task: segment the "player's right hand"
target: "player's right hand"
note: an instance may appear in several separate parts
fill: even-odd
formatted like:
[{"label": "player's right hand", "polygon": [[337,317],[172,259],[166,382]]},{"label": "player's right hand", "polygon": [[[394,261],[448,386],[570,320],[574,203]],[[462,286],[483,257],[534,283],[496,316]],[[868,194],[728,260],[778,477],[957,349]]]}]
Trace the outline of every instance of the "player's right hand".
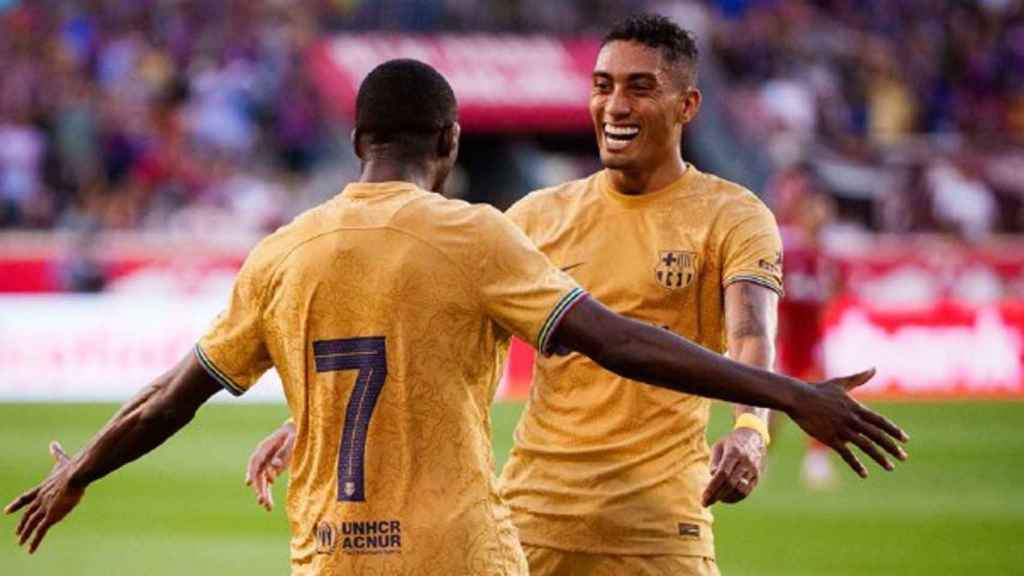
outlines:
[{"label": "player's right hand", "polygon": [[45,480],[36,487],[22,494],[3,509],[6,515],[25,509],[16,529],[19,547],[28,543],[28,552],[33,555],[51,527],[61,521],[78,505],[85,491],[84,487],[74,486],[70,483],[72,463],[59,442],[53,441],[48,448],[55,461],[55,465]]},{"label": "player's right hand", "polygon": [[799,402],[791,411],[790,416],[804,431],[837,452],[850,467],[862,477],[868,477],[867,470],[850,449],[849,444],[854,444],[886,470],[893,470],[893,464],[887,460],[882,450],[901,461],[907,459],[907,454],[897,442],[909,442],[909,436],[895,424],[851,397],[849,392],[870,380],[876,372],[872,369],[855,375],[832,379],[810,387],[808,397]]},{"label": "player's right hand", "polygon": [[264,439],[257,447],[249,459],[245,480],[245,484],[251,487],[257,497],[257,503],[268,511],[273,509],[273,498],[270,486],[276,478],[289,464],[291,460],[296,435],[294,424],[288,421]]}]

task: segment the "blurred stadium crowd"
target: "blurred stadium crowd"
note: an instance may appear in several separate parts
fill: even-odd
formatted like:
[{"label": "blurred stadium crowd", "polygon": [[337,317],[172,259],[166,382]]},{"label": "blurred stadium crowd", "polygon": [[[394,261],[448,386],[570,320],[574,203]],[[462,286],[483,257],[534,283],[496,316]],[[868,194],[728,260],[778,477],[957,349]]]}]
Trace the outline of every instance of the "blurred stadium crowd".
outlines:
[{"label": "blurred stadium crowd", "polygon": [[275,205],[285,200],[288,175],[306,173],[315,162],[325,137],[318,100],[304,72],[302,49],[313,31],[303,10],[292,13],[288,6],[257,7],[259,2],[90,1],[86,2],[13,2],[3,12],[0,59],[6,78],[0,90],[0,226],[39,228],[162,228],[199,206],[224,207],[260,227],[274,226]]},{"label": "blurred stadium crowd", "polygon": [[[715,23],[713,50],[727,77],[729,108],[745,138],[764,143],[773,165],[782,169],[803,163],[839,201],[846,217],[877,229],[894,232],[947,231],[975,240],[992,232],[1018,232],[1024,229],[1024,179],[1024,37],[1024,3],[999,0],[972,2],[936,0],[881,1],[823,0],[812,2],[721,3],[730,6]],[[798,169],[784,170],[778,182],[790,186]]]},{"label": "blurred stadium crowd", "polygon": [[[726,135],[762,173],[745,183],[779,200],[780,219],[785,220],[786,203],[807,195],[825,196],[841,220],[859,228],[896,232],[948,231],[969,239],[982,239],[995,232],[1024,232],[1024,43],[1024,3],[1019,0],[719,0],[707,2],[544,1],[394,0],[243,1],[137,0],[0,0],[0,66],[6,75],[0,89],[0,228],[94,230],[102,229],[199,230],[226,225],[256,233],[272,229],[299,210],[335,192],[357,169],[347,145],[348,127],[329,116],[306,65],[305,52],[319,37],[345,30],[396,29],[408,32],[466,31],[598,34],[614,19],[639,10],[667,11],[700,35],[707,107],[722,107]],[[709,137],[698,132],[686,144],[699,153]],[[508,150],[547,152],[526,139]],[[526,189],[496,193],[522,195]]]}]

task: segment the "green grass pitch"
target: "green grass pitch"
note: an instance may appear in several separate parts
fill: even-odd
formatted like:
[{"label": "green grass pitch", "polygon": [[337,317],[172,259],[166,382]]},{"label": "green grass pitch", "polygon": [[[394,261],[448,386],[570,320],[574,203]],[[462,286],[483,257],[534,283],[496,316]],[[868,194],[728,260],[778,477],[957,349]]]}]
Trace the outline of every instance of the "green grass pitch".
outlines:
[{"label": "green grass pitch", "polygon": [[[807,493],[797,479],[803,440],[791,424],[778,435],[766,479],[747,503],[715,507],[718,558],[725,576],[894,574],[899,576],[1005,574],[1021,572],[1020,534],[1024,531],[1024,499],[1018,491],[1024,484],[1024,404],[1006,403],[883,405],[882,409],[912,433],[911,460],[891,475],[874,466],[870,480],[861,481],[847,471],[838,490],[824,494]],[[278,507],[270,514],[258,508],[242,483],[244,463],[254,443],[286,416],[282,406],[216,405],[204,408],[191,427],[156,452],[90,488],[83,504],[65,523],[53,529],[37,556],[31,558],[14,545],[15,516],[0,521],[0,575],[37,575],[255,576],[287,574],[287,526],[282,510],[283,484],[274,489]],[[50,465],[45,446],[51,438],[61,439],[68,450],[77,450],[116,408],[112,405],[34,404],[1,404],[0,413],[0,496],[6,502],[43,477]],[[503,404],[494,407],[495,445],[500,462],[505,458],[521,405]],[[716,407],[712,438],[728,426],[727,409]]]}]

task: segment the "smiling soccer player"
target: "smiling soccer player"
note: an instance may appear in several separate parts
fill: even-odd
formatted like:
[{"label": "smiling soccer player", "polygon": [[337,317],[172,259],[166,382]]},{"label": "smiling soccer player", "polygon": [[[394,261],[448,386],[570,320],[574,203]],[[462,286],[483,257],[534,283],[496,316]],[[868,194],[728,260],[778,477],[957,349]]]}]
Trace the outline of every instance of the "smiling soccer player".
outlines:
[{"label": "smiling soccer player", "polygon": [[[507,213],[554,263],[587,261],[571,274],[596,297],[619,313],[661,326],[741,362],[769,370],[773,368],[776,308],[781,288],[781,240],[772,214],[754,194],[735,184],[700,171],[680,157],[681,134],[698,113],[702,97],[696,85],[697,49],[692,36],[668,19],[638,15],[607,33],[593,69],[590,109],[604,170],[587,178],[531,193]],[[599,573],[717,575],[709,506],[716,502],[738,502],[750,494],[759,481],[768,442],[766,409],[737,404],[735,429],[709,449],[705,439],[710,404],[705,397],[668,395],[662,390],[638,388],[583,357],[538,358],[531,398],[517,429],[511,457],[502,474],[502,494],[509,503],[534,575],[548,576]]]}]

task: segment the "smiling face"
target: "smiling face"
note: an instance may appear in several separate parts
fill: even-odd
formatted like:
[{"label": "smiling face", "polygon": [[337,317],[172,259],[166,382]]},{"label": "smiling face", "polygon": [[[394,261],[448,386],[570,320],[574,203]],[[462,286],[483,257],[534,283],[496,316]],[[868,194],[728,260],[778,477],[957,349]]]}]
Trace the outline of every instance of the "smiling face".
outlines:
[{"label": "smiling face", "polygon": [[679,146],[683,127],[693,118],[699,105],[700,95],[688,80],[679,77],[678,67],[686,64],[665,63],[661,51],[634,41],[611,41],[601,48],[594,68],[590,109],[603,165],[609,169],[626,171],[653,172],[667,163],[679,162]]}]

